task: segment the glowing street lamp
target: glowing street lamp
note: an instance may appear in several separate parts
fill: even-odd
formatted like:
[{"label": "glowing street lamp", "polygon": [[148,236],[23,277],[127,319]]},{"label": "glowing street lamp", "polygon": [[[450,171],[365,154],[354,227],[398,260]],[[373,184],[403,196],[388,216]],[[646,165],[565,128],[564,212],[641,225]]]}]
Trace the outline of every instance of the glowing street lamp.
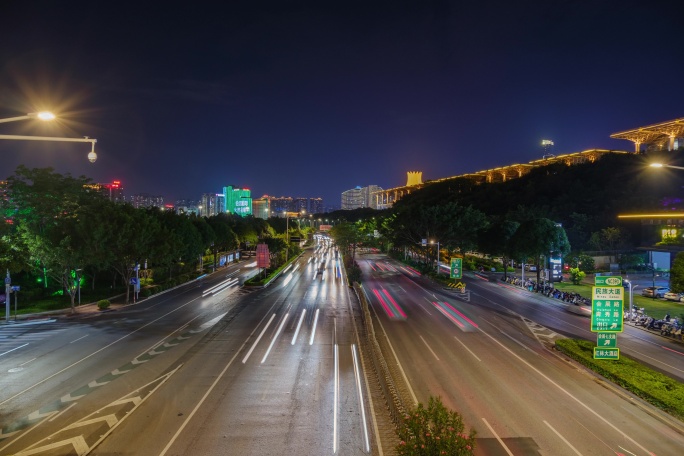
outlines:
[{"label": "glowing street lamp", "polygon": [[655,168],[668,168],[679,169],[684,170],[684,167],[679,166],[671,165],[660,163],[652,163],[648,166]]},{"label": "glowing street lamp", "polygon": [[[97,140],[88,137],[80,138],[50,137],[15,135],[0,135],[0,139],[15,140],[53,141],[62,142],[87,142],[91,143],[91,150],[87,156],[89,161],[93,163],[98,159],[94,149]],[[44,111],[43,112],[31,113],[22,116],[0,119],[0,123],[4,123],[16,121],[36,119],[44,121],[54,120],[56,118],[54,114],[50,112]]]}]

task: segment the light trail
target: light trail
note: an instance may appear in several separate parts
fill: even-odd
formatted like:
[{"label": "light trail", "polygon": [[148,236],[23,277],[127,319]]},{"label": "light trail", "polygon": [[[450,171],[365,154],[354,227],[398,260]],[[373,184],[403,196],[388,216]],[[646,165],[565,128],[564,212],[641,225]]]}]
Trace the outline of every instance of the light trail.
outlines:
[{"label": "light trail", "polygon": [[261,361],[261,364],[263,364],[267,358],[275,342],[278,338],[280,333],[281,332],[288,317],[289,313],[286,313],[274,337],[273,337],[269,346]]},{"label": "light trail", "polygon": [[370,447],[368,431],[368,427],[365,410],[362,387],[361,384],[360,369],[356,351],[356,346],[352,343],[351,348],[355,375],[360,404],[364,435],[364,449],[366,453],[370,452]]},{"label": "light trail", "polygon": [[245,356],[242,361],[243,365],[247,360],[256,346],[263,335],[273,320],[275,316],[275,312],[271,317],[262,331],[248,352]]},{"label": "light trail", "polygon": [[305,313],[306,313],[306,309],[304,309],[302,313],[298,324],[294,335],[292,339],[291,345],[294,345],[301,326],[304,319]]},{"label": "light trail", "polygon": [[312,345],[314,340],[319,312],[320,309],[317,309],[315,315],[312,332],[310,337],[309,344],[310,345]]}]

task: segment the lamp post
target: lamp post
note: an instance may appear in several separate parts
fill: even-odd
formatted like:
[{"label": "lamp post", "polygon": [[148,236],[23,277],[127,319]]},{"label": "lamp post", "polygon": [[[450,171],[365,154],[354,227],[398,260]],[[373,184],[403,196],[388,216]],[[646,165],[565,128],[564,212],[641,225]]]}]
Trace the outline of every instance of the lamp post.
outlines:
[{"label": "lamp post", "polygon": [[289,215],[286,210],[285,212],[286,220],[286,263],[287,263],[289,256]]},{"label": "lamp post", "polygon": [[[437,247],[437,275],[439,275],[440,271],[439,257],[440,251],[440,245],[439,241],[436,241]],[[433,244],[436,242],[432,240],[431,239],[430,243]]]},{"label": "lamp post", "polygon": [[[50,137],[14,135],[0,135],[0,139],[15,140],[47,141],[68,142],[87,142],[91,143],[91,151],[87,156],[89,161],[93,163],[98,159],[94,149],[97,140],[88,137],[80,138]],[[54,113],[46,112],[39,112],[37,113],[32,113],[22,116],[0,119],[0,123],[4,123],[16,121],[37,119],[40,120],[47,121],[55,119]]]}]

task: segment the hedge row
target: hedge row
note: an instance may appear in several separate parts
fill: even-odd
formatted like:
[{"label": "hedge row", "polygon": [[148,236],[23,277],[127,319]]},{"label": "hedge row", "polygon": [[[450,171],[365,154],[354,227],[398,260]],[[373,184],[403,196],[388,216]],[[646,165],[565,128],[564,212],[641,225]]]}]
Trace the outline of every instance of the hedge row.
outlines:
[{"label": "hedge row", "polygon": [[648,402],[680,419],[684,419],[684,384],[622,355],[619,360],[598,360],[593,358],[594,343],[590,341],[574,339],[558,339],[555,345],[557,349],[568,356]]}]

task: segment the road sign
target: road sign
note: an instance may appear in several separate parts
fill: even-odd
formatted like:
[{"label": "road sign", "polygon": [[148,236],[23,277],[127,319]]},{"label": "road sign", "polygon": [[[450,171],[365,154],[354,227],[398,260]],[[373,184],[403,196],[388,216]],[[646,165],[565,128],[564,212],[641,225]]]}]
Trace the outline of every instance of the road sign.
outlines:
[{"label": "road sign", "polygon": [[4,283],[7,285],[11,284],[11,279],[10,277],[6,277]]},{"label": "road sign", "polygon": [[594,347],[594,354],[593,358],[596,359],[615,360],[619,359],[619,348],[610,348]]},{"label": "road sign", "polygon": [[137,285],[138,283],[138,278],[134,277],[131,277],[130,280],[130,284],[133,285]]},{"label": "road sign", "polygon": [[617,334],[613,333],[599,332],[597,335],[597,342],[598,348],[617,348]]},{"label": "road sign", "polygon": [[462,277],[462,258],[451,258],[450,273],[450,278],[457,279],[461,279]]},{"label": "road sign", "polygon": [[592,287],[592,288],[592,305],[591,328],[591,332],[623,332],[623,303],[624,287]]},{"label": "road sign", "polygon": [[622,276],[595,276],[595,286],[619,287],[622,286]]}]

